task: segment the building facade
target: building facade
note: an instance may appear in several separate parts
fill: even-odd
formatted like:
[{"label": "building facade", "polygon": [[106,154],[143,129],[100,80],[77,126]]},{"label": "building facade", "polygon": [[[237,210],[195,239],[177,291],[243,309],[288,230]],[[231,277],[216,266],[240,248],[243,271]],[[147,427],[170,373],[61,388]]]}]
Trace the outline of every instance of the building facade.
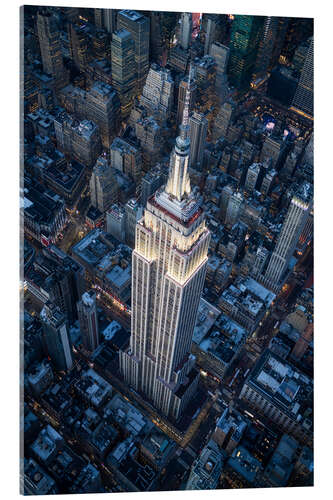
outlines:
[{"label": "building facade", "polygon": [[192,337],[197,311],[206,273],[207,256],[210,234],[205,225],[204,213],[191,192],[188,170],[190,143],[188,136],[188,115],[189,93],[185,104],[182,128],[171,156],[168,183],[149,199],[142,219],[137,223],[135,248],[133,252],[131,336],[130,345],[128,349],[120,353],[120,367],[125,380],[137,390],[143,393],[162,412],[172,418],[178,419],[196,388],[199,372],[194,368],[195,358],[190,354]]}]

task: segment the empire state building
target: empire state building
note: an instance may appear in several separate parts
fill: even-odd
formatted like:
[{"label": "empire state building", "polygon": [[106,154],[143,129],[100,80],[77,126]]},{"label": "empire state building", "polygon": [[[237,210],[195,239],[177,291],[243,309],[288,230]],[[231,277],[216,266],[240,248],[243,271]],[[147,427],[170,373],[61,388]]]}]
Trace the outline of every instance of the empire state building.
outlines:
[{"label": "empire state building", "polygon": [[186,93],[182,122],[180,132],[170,158],[169,177],[166,185],[161,188],[148,200],[142,219],[138,221],[136,228],[136,242],[132,257],[132,305],[130,346],[127,350],[120,352],[120,368],[126,382],[152,402],[162,413],[174,419],[179,417],[195,392],[200,374],[195,367],[195,358],[191,353],[192,336],[205,277],[210,233],[205,224],[204,212],[191,190],[188,167],[190,149],[189,130],[189,109],[190,93]]}]

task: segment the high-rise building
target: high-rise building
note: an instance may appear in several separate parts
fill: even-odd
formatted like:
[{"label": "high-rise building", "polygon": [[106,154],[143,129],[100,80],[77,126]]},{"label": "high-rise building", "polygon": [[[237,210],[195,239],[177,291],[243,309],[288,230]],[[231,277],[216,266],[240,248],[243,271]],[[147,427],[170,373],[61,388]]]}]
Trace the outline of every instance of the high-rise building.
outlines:
[{"label": "high-rise building", "polygon": [[208,121],[202,113],[194,112],[190,117],[189,121],[190,131],[190,167],[200,170],[202,167],[203,158],[206,141],[208,126]]},{"label": "high-rise building", "polygon": [[310,184],[303,183],[298,192],[292,199],[284,222],[275,247],[266,270],[264,279],[264,283],[273,289],[277,289],[280,285],[291,258],[298,242],[300,236],[308,218],[312,207],[312,190]]},{"label": "high-rise building", "polygon": [[67,321],[64,314],[60,310],[60,309],[53,304],[48,302],[43,308],[40,314],[40,316],[43,327],[45,345],[49,356],[55,368],[61,371],[69,371],[73,366],[73,362],[71,349],[71,345],[69,337]]},{"label": "high-rise building", "polygon": [[262,32],[259,44],[258,52],[254,72],[257,77],[264,76],[270,68],[272,60],[273,52],[275,45],[276,40],[278,33],[279,17],[266,16],[264,20]]},{"label": "high-rise building", "polygon": [[37,18],[37,29],[40,48],[43,67],[43,71],[49,75],[51,75],[55,83],[55,88],[60,88],[64,86],[68,83],[68,74],[65,70],[61,48],[60,28],[54,15],[46,8],[42,8],[38,11]]},{"label": "high-rise building", "polygon": [[147,110],[147,113],[152,115],[159,121],[163,122],[169,118],[171,113],[173,102],[174,82],[172,78],[170,70],[160,67],[156,64],[152,63],[144,86],[140,100],[140,104]]},{"label": "high-rise building", "polygon": [[216,117],[214,125],[213,135],[213,139],[215,140],[221,137],[225,138],[227,134],[229,126],[235,113],[235,105],[231,102],[225,102],[220,108]]},{"label": "high-rise building", "polygon": [[116,134],[119,128],[120,118],[119,114],[120,102],[116,92],[110,85],[100,82],[95,82],[90,90],[86,95],[86,110],[87,118],[92,120],[99,125],[102,143],[105,148],[109,148],[113,138]]},{"label": "high-rise building", "polygon": [[135,131],[137,139],[140,141],[140,146],[143,152],[143,168],[144,172],[149,171],[151,167],[159,161],[161,160],[160,156],[162,144],[162,128],[153,117],[141,117],[135,124]]},{"label": "high-rise building", "polygon": [[184,11],[181,15],[180,39],[180,41],[179,39],[180,45],[183,50],[187,50],[189,48],[191,41],[193,25],[192,22],[192,13],[184,13]]},{"label": "high-rise building", "polygon": [[130,33],[131,32],[121,29],[112,34],[111,52],[112,72],[112,83],[118,94],[121,104],[122,117],[126,118],[130,112],[131,107],[134,99],[136,88],[136,74],[135,51],[134,42]]},{"label": "high-rise building", "polygon": [[43,250],[42,254],[39,254],[36,265],[36,269],[39,269],[44,277],[44,283],[43,287],[46,293],[48,300],[58,307],[65,316],[69,323],[73,323],[77,317],[76,302],[83,293],[84,281],[84,270],[80,265],[66,254],[62,252],[55,246],[51,245],[48,249]]},{"label": "high-rise building", "polygon": [[80,25],[72,23],[68,23],[68,28],[69,48],[70,56],[76,67],[78,69],[82,72],[85,71],[87,63],[88,38],[85,29],[84,25]]},{"label": "high-rise building", "polygon": [[116,16],[117,14],[116,9],[103,9],[103,24],[104,28],[107,32],[111,34],[112,33],[116,30]]},{"label": "high-rise building", "polygon": [[102,156],[97,161],[93,169],[90,181],[90,192],[91,204],[102,213],[109,209],[110,206],[117,201],[117,184],[112,173],[112,170],[106,158]]},{"label": "high-rise building", "polygon": [[167,174],[167,166],[158,164],[145,174],[146,175],[142,178],[141,189],[141,197],[140,201],[142,206],[146,206],[148,200],[155,192],[159,187],[166,183],[168,175]]},{"label": "high-rise building", "polygon": [[248,193],[252,193],[255,189],[257,184],[261,169],[260,164],[256,163],[254,163],[248,167],[248,169],[245,181],[245,188]]},{"label": "high-rise building", "polygon": [[271,189],[275,178],[277,174],[276,170],[272,169],[265,174],[261,184],[260,191],[264,196],[267,196],[269,193]]},{"label": "high-rise building", "polygon": [[229,75],[229,80],[231,84],[238,88],[246,88],[250,83],[254,69],[257,56],[259,42],[264,18],[259,16],[236,15],[233,21],[230,42],[230,54],[228,71]]},{"label": "high-rise building", "polygon": [[189,92],[185,103],[182,127],[171,155],[169,175],[166,186],[160,189],[149,199],[142,219],[137,223],[135,248],[133,252],[131,334],[130,345],[128,349],[120,353],[120,367],[126,381],[152,401],[157,409],[172,418],[177,420],[197,388],[198,372],[194,367],[195,359],[191,354],[192,337],[200,298],[205,277],[210,234],[205,224],[204,213],[191,190],[188,168],[190,150],[188,109],[189,105]]},{"label": "high-rise building", "polygon": [[102,148],[99,128],[94,122],[87,120],[78,121],[65,113],[61,113],[54,119],[54,126],[58,149],[86,167],[92,167],[100,154]]},{"label": "high-rise building", "polygon": [[229,58],[230,49],[224,45],[216,41],[210,45],[209,55],[215,59],[216,65],[216,73],[215,86],[218,94],[222,99],[222,103],[228,92],[227,77],[227,69]]},{"label": "high-rise building", "polygon": [[111,166],[116,169],[123,173],[129,177],[137,184],[139,184],[142,174],[142,154],[139,148],[131,144],[124,139],[120,137],[116,137],[112,143],[110,150]]},{"label": "high-rise building", "polygon": [[96,294],[92,289],[82,295],[81,300],[77,303],[78,317],[79,321],[82,340],[83,345],[86,350],[93,353],[99,344],[99,334],[97,313],[96,298]]},{"label": "high-rise building", "polygon": [[242,204],[243,204],[244,199],[241,193],[239,192],[234,192],[230,197],[228,203],[225,220],[225,224],[229,226],[233,226],[238,220]]},{"label": "high-rise building", "polygon": [[231,186],[227,185],[222,188],[222,190],[220,200],[220,217],[223,223],[225,222],[229,201],[234,192]]},{"label": "high-rise building", "polygon": [[112,142],[113,138],[117,135],[120,123],[120,103],[116,90],[110,85],[101,81],[95,81],[88,92],[72,85],[68,85],[59,92],[59,97],[60,105],[64,107],[66,111],[72,114],[79,119],[86,119],[91,120],[99,126],[102,144],[104,148],[109,148]]},{"label": "high-rise building", "polygon": [[118,240],[125,243],[126,218],[126,214],[125,210],[123,206],[119,204],[113,204],[107,212],[106,215],[107,232],[113,236]]},{"label": "high-rise building", "polygon": [[222,33],[221,26],[221,17],[224,17],[219,14],[203,14],[203,25],[205,33],[204,55],[210,54],[210,50],[211,46],[215,41],[220,41]]},{"label": "high-rise building", "polygon": [[189,106],[189,110],[192,110],[196,99],[196,94],[197,86],[195,80],[194,67],[191,65],[189,72],[189,76],[182,79],[179,85],[178,97],[177,116],[177,125],[180,125],[182,120],[183,114],[184,105],[186,97],[186,93],[188,90],[190,97]]},{"label": "high-rise building", "polygon": [[131,33],[135,46],[136,73],[137,77],[137,93],[139,94],[143,87],[149,68],[149,49],[150,27],[150,20],[142,14],[132,10],[123,10],[117,13],[117,29],[124,29]]},{"label": "high-rise building", "polygon": [[296,91],[292,104],[292,108],[300,111],[312,117],[313,117],[313,72],[314,58],[313,37],[311,39],[304,64],[302,69],[300,79]]},{"label": "high-rise building", "polygon": [[264,247],[260,245],[258,247],[252,269],[251,270],[251,275],[255,278],[260,277],[263,271],[265,265],[268,259],[269,253],[269,251]]},{"label": "high-rise building", "polygon": [[271,167],[274,168],[279,165],[280,160],[282,154],[285,149],[285,143],[279,137],[275,137],[267,135],[264,141],[262,149],[260,155],[260,162],[265,163],[263,162],[271,161]]},{"label": "high-rise building", "polygon": [[133,198],[126,203],[125,208],[125,240],[128,246],[134,247],[135,243],[136,226],[138,222],[141,218],[143,214],[143,207],[139,203],[137,199]]}]

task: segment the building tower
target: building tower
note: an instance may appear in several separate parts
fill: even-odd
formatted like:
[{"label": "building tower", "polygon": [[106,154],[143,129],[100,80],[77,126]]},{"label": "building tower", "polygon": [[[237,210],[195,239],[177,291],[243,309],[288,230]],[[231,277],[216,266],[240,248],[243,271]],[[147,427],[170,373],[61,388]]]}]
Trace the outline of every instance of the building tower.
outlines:
[{"label": "building tower", "polygon": [[180,416],[196,388],[199,374],[194,367],[195,359],[191,354],[192,335],[206,272],[207,256],[210,234],[206,227],[203,210],[191,191],[188,167],[190,150],[189,129],[189,91],[187,93],[181,130],[170,158],[169,177],[166,185],[162,187],[148,200],[144,215],[136,225],[136,237],[135,248],[132,255],[132,297],[131,336],[129,349],[120,352],[120,367],[126,381],[152,401],[156,408],[169,417],[176,419]]},{"label": "building tower", "polygon": [[215,42],[210,45],[210,50],[209,54],[215,59],[216,65],[216,72],[215,87],[219,97],[221,98],[222,103],[226,97],[228,92],[227,71],[230,49],[224,45],[218,42]]},{"label": "building tower", "polygon": [[189,119],[190,129],[190,166],[196,169],[196,170],[200,170],[202,166],[204,151],[206,143],[207,132],[208,126],[208,121],[202,113],[194,112]]},{"label": "building tower", "polygon": [[111,34],[112,33],[116,30],[116,16],[117,12],[116,9],[103,9],[103,22],[104,28],[107,32]]},{"label": "building tower", "polygon": [[246,191],[250,194],[255,190],[257,184],[261,169],[260,164],[256,163],[254,163],[248,167],[248,169],[245,181],[245,187]]},{"label": "building tower", "polygon": [[80,25],[72,23],[68,23],[68,27],[67,28],[68,32],[69,44],[70,56],[76,67],[78,69],[83,73],[86,69],[87,61],[88,39],[83,25]]},{"label": "building tower", "polygon": [[90,181],[90,192],[91,204],[102,213],[109,209],[111,205],[117,201],[117,192],[118,194],[117,184],[112,173],[112,170],[105,157],[101,156],[98,159],[93,169]]},{"label": "building tower", "polygon": [[43,327],[45,345],[49,356],[56,369],[63,371],[69,371],[73,366],[71,347],[68,331],[68,324],[64,314],[60,310],[57,306],[50,302],[47,302],[41,311],[40,316]]},{"label": "building tower", "polygon": [[44,72],[53,77],[56,89],[63,87],[68,83],[68,75],[64,67],[61,47],[60,30],[55,17],[48,9],[42,8],[37,15],[37,30],[40,48],[43,67]]},{"label": "building tower", "polygon": [[274,250],[270,259],[264,278],[264,284],[274,290],[279,288],[284,274],[289,264],[290,259],[294,252],[300,236],[306,223],[312,208],[312,192],[310,184],[304,182],[299,191],[292,199]]},{"label": "building tower", "polygon": [[81,334],[82,338],[82,342],[85,349],[90,352],[94,352],[99,344],[99,337],[96,300],[96,294],[92,289],[82,295],[81,300],[77,304],[78,317],[79,321]]},{"label": "building tower", "polygon": [[121,104],[122,117],[125,118],[129,115],[133,102],[135,94],[136,82],[136,74],[135,51],[134,42],[129,31],[121,29],[112,34],[111,51],[112,75],[112,83],[118,94]]},{"label": "building tower", "polygon": [[140,100],[140,104],[147,110],[147,113],[152,115],[159,121],[163,122],[170,117],[173,103],[174,83],[170,70],[160,67],[156,63],[152,63],[144,86]]},{"label": "building tower", "polygon": [[302,70],[300,78],[292,104],[292,108],[299,110],[313,117],[313,67],[314,63],[313,42],[313,38],[311,38],[310,44],[308,50]]},{"label": "building tower", "polygon": [[117,29],[124,29],[130,32],[134,41],[135,49],[136,72],[137,78],[137,94],[141,93],[149,68],[149,50],[150,28],[150,20],[142,14],[131,10],[121,10],[117,16]]},{"label": "building tower", "polygon": [[230,197],[228,201],[228,204],[225,219],[225,224],[232,227],[238,220],[241,209],[244,199],[241,193],[239,192],[234,192]]},{"label": "building tower", "polygon": [[246,88],[249,84],[253,73],[258,51],[258,45],[264,17],[258,16],[236,15],[232,25],[232,29],[230,43],[230,54],[228,71],[230,83],[238,88]]},{"label": "building tower", "polygon": [[189,47],[191,42],[192,31],[193,27],[192,20],[192,13],[182,13],[181,16],[181,23],[180,42],[181,48],[186,51]]},{"label": "building tower", "polygon": [[264,21],[262,34],[261,39],[259,43],[259,47],[257,57],[255,68],[255,72],[256,76],[264,76],[270,68],[271,63],[276,40],[278,33],[279,21],[279,17],[266,16]]}]

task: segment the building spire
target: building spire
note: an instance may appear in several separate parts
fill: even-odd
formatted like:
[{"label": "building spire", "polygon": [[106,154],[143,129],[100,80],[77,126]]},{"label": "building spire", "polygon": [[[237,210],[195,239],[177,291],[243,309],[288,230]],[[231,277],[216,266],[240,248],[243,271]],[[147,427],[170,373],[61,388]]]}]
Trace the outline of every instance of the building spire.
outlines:
[{"label": "building spire", "polygon": [[182,122],[180,126],[180,137],[185,140],[188,136],[189,128],[189,123],[190,99],[191,97],[190,88],[194,78],[194,69],[192,63],[190,63],[189,73],[188,78],[186,90],[185,97],[183,112]]}]

